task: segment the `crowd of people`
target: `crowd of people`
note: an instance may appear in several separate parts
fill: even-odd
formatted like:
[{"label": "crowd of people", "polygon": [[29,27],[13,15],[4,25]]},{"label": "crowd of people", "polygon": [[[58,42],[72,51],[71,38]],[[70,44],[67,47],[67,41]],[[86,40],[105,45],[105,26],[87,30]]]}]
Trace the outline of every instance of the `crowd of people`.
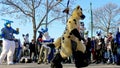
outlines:
[{"label": "crowd of people", "polygon": [[[1,36],[5,39],[2,41],[1,39],[0,44],[0,63],[1,65],[3,61],[5,61],[9,64],[20,63],[30,63],[35,62],[39,64],[43,63],[47,64],[51,61],[55,54],[55,53],[59,51],[59,48],[57,51],[55,48],[51,48],[46,45],[54,42],[54,39],[49,36],[48,29],[40,29],[42,30],[37,32],[39,32],[39,36],[38,36],[37,40],[32,39],[30,43],[29,40],[29,34],[23,35],[24,42],[22,43],[20,39],[16,39],[13,35],[13,33],[19,34],[19,29],[15,30],[9,26],[11,26],[11,21],[7,21],[6,25],[5,23],[5,28],[1,29],[3,30],[3,36]],[[86,47],[86,56],[89,62],[88,62],[89,64],[94,63],[98,64],[100,63],[115,64],[120,65],[120,33],[120,29],[118,29],[116,36],[112,36],[114,35],[110,32],[106,36],[102,37],[102,33],[99,31],[95,34],[97,35],[90,38],[89,36],[88,38],[88,31],[86,32],[84,32],[85,28],[84,29],[84,24],[82,21],[81,24],[82,30],[81,28],[80,33],[83,43]],[[69,57],[62,62],[64,63],[74,63],[74,60],[71,55],[70,57]],[[7,59],[6,57],[7,54]]]},{"label": "crowd of people", "polygon": [[120,50],[119,52],[120,48],[119,45],[120,47],[120,30],[119,27],[115,36],[112,35],[114,34],[110,32],[105,36],[103,38],[101,31],[97,32],[96,36],[94,36],[90,38],[86,35],[84,35],[85,37],[84,36],[85,40],[86,50],[86,54],[88,58],[88,59],[90,62],[88,63],[93,63],[100,64],[98,63],[111,64],[115,64],[120,65]]}]

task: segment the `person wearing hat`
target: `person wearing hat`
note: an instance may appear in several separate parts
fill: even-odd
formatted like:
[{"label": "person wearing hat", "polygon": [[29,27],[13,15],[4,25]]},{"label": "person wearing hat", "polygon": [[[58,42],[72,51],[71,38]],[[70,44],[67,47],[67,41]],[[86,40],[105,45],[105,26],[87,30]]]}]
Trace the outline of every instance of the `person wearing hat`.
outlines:
[{"label": "person wearing hat", "polygon": [[3,37],[3,43],[2,52],[0,56],[0,64],[2,64],[2,63],[6,56],[7,56],[7,64],[10,64],[8,65],[13,64],[13,56],[15,49],[15,40],[14,42],[15,36],[14,38],[13,34],[19,34],[19,28],[16,28],[16,30],[11,27],[11,23],[13,23],[13,21],[11,21],[3,19],[3,20],[7,22],[3,25],[6,26],[2,28],[1,31],[1,35],[0,35],[2,39]]}]

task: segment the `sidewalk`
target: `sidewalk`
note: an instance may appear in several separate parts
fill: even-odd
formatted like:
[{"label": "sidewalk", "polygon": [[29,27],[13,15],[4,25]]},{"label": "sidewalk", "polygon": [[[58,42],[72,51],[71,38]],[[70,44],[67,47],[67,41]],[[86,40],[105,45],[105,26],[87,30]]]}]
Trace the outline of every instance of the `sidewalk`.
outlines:
[{"label": "sidewalk", "polygon": [[[31,63],[19,63],[14,65],[10,65],[4,64],[0,65],[0,68],[50,68],[50,64],[45,65],[47,64],[43,64]],[[120,66],[109,64],[111,65],[103,64],[91,64],[87,67],[84,68],[120,68]],[[63,68],[75,68],[74,64],[63,64]]]}]

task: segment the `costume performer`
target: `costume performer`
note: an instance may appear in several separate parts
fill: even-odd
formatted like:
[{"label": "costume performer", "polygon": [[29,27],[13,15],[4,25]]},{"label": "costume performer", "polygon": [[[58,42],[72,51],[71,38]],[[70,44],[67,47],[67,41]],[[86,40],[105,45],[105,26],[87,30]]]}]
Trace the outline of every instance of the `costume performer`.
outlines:
[{"label": "costume performer", "polygon": [[27,33],[28,34],[24,34],[22,35],[24,40],[23,45],[22,56],[20,60],[20,63],[31,63],[30,55],[30,51],[29,46],[30,46],[29,39],[29,34]]},{"label": "costume performer", "polygon": [[1,37],[4,38],[3,41],[2,54],[1,52],[0,59],[0,63],[1,65],[7,54],[7,64],[13,64],[13,56],[15,49],[15,43],[13,34],[19,34],[19,30],[17,27],[15,31],[11,26],[11,23],[13,23],[13,21],[11,21],[3,19],[4,20],[6,21],[5,25],[4,23],[5,27],[1,29]]},{"label": "costume performer", "polygon": [[[40,51],[39,57],[38,60],[38,64],[41,64],[43,62],[47,64],[49,62],[48,57],[51,51],[50,47],[46,46],[48,44],[53,42],[53,41],[52,37],[51,39],[48,32],[48,28],[44,29],[42,27],[41,31],[43,35],[42,38],[41,42],[42,40],[42,45]],[[44,54],[44,55],[43,56],[43,54]]]},{"label": "costume performer", "polygon": [[68,20],[66,24],[66,28],[63,35],[61,36],[63,37],[59,37],[55,42],[52,43],[54,44],[50,44],[47,46],[53,47],[60,48],[60,52],[57,53],[51,62],[51,68],[62,68],[62,66],[61,62],[66,58],[72,55],[73,55],[73,56],[75,63],[76,68],[84,67],[88,65],[86,62],[88,61],[84,60],[85,58],[85,53],[86,49],[85,45],[81,42],[81,37],[79,31],[80,25],[79,20],[84,19],[85,17],[82,12],[82,8],[79,6],[77,6],[72,13],[72,14]]}]

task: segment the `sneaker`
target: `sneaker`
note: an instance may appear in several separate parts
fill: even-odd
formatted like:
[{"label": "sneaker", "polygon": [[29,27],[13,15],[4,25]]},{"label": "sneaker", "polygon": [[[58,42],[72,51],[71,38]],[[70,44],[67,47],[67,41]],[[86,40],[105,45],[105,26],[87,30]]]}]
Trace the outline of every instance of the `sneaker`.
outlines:
[{"label": "sneaker", "polygon": [[115,63],[116,62],[112,62],[113,66]]},{"label": "sneaker", "polygon": [[0,62],[0,66],[2,64],[1,60]]},{"label": "sneaker", "polygon": [[13,65],[14,63],[13,62],[9,62],[8,65]]},{"label": "sneaker", "polygon": [[45,62],[45,64],[48,64],[48,62]]},{"label": "sneaker", "polygon": [[110,60],[108,60],[107,63],[108,65],[110,62]]}]

